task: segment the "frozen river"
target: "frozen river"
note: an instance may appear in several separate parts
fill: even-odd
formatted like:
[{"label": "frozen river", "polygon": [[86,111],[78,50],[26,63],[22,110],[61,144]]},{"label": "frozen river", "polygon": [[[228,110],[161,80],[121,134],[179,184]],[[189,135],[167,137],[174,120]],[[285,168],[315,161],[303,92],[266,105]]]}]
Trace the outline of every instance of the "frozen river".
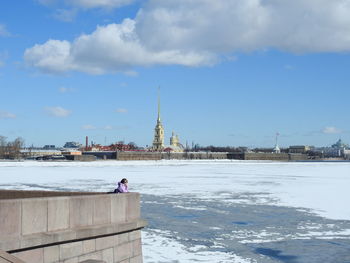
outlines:
[{"label": "frozen river", "polygon": [[116,181],[124,177],[128,178],[131,189],[142,193],[142,215],[150,223],[143,233],[144,262],[261,262],[265,263],[282,262],[290,263],[305,262],[350,262],[350,209],[348,204],[350,199],[350,163],[294,163],[230,161],[130,161],[103,161],[86,163],[70,162],[0,162],[0,188],[7,189],[105,191],[113,190]]}]

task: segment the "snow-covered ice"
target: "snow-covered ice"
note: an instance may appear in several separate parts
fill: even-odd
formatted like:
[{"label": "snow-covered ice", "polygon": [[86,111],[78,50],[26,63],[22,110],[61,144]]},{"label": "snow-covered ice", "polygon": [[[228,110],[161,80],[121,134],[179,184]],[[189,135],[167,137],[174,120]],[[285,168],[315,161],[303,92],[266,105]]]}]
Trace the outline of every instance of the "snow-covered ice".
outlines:
[{"label": "snow-covered ice", "polygon": [[[230,161],[225,160],[209,161],[181,161],[171,160],[169,161],[116,161],[80,162],[0,162],[0,183],[2,187],[15,188],[47,189],[56,187],[78,190],[86,190],[95,191],[112,189],[116,181],[124,176],[128,178],[133,191],[161,196],[168,195],[191,195],[204,199],[222,199],[226,201],[246,203],[267,203],[313,209],[316,213],[329,218],[350,220],[350,209],[348,209],[348,200],[350,200],[350,163],[346,162],[336,163],[297,163]],[[244,193],[257,193],[256,199],[246,199]],[[233,193],[239,198],[230,199],[225,198]],[[89,182],[93,184],[94,187],[89,187]]]}]

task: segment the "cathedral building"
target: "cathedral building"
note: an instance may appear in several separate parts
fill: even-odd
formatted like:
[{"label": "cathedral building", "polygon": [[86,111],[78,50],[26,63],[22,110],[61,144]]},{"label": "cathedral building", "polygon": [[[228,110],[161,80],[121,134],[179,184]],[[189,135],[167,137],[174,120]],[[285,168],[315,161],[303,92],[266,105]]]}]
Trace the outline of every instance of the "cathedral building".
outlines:
[{"label": "cathedral building", "polygon": [[180,142],[179,139],[178,135],[176,135],[173,131],[172,136],[170,139],[170,145],[165,147],[164,142],[164,129],[161,121],[160,112],[160,98],[158,98],[158,116],[156,125],[154,131],[154,135],[153,144],[151,149],[154,151],[160,151],[158,152],[166,151],[179,152],[183,152],[184,148]]}]

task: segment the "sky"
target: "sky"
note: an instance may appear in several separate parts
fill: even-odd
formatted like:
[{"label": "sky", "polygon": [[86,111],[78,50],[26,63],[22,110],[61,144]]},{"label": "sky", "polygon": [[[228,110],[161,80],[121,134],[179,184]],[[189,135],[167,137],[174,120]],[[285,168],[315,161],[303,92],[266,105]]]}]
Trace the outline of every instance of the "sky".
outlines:
[{"label": "sky", "polygon": [[21,136],[27,145],[43,146],[49,144],[61,146],[68,141],[85,142],[85,135],[95,143],[108,144],[119,141],[134,142],[140,146],[152,145],[157,116],[158,88],[161,100],[161,119],[165,129],[165,143],[169,145],[169,139],[173,131],[178,134],[181,142],[190,144],[226,146],[273,147],[278,132],[280,146],[299,145],[330,146],[340,138],[350,144],[349,100],[350,96],[350,0],[299,0],[289,1],[267,0],[48,0],[15,0],[0,2],[0,134],[11,140]]}]

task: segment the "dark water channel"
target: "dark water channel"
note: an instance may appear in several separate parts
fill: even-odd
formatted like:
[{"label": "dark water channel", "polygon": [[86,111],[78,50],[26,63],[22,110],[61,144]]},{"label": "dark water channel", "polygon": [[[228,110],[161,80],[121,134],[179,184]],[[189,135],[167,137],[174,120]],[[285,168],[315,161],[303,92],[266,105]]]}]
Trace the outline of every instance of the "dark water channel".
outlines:
[{"label": "dark water channel", "polygon": [[342,220],[333,220],[320,217],[305,209],[301,209],[271,205],[238,204],[229,202],[201,200],[186,196],[175,196],[161,197],[150,195],[142,195],[142,215],[149,222],[148,231],[156,229],[170,232],[173,238],[188,248],[200,245],[205,246],[205,251],[219,251],[237,255],[255,262],[268,263],[282,262],[289,263],[350,263],[350,221]]}]

